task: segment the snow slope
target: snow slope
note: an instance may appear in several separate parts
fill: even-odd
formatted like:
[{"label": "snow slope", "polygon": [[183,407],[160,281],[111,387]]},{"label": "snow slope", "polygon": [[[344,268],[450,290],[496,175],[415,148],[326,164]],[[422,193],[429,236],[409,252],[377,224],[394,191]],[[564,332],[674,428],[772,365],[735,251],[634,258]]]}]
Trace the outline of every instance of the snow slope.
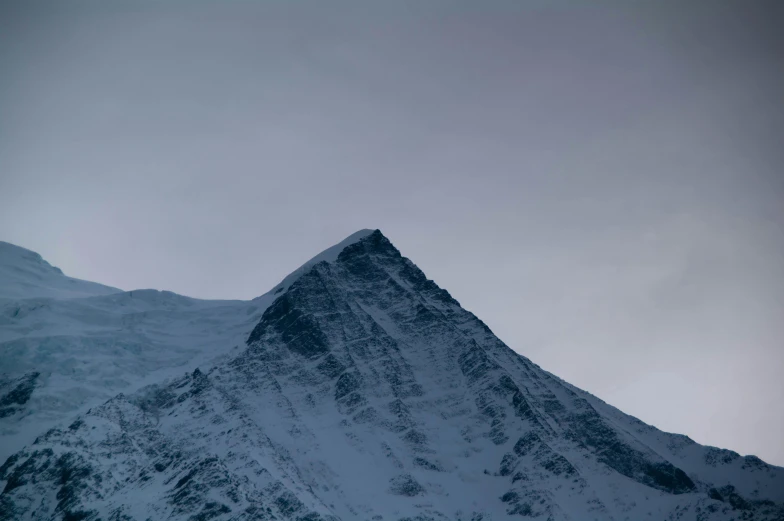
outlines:
[{"label": "snow slope", "polygon": [[38,297],[55,298],[59,299],[103,295],[120,292],[121,290],[96,283],[73,278],[65,276],[60,269],[52,266],[37,253],[6,242],[0,241],[0,300]]},{"label": "snow slope", "polygon": [[260,300],[270,301],[248,333],[242,349],[182,376],[117,395],[47,432],[0,466],[0,519],[225,520],[496,520],[516,518],[590,520],[784,520],[784,469],[730,451],[701,446],[684,436],[661,432],[555,377],[505,346],[489,329],[399,253],[379,231],[359,235],[305,268]]}]

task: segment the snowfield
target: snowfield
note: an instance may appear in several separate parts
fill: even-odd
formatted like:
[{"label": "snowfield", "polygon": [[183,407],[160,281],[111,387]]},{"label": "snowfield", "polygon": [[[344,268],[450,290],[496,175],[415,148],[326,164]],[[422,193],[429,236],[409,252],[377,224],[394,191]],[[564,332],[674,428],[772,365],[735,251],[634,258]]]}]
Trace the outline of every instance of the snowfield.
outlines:
[{"label": "snowfield", "polygon": [[7,244],[0,251],[0,332],[0,442],[7,460],[0,468],[0,519],[133,520],[494,520],[517,519],[584,520],[784,520],[784,469],[730,451],[698,445],[687,437],[659,431],[557,378],[508,348],[479,320],[405,258],[379,231],[362,230],[309,261],[266,294],[252,301],[203,301],[151,290],[127,292],[65,277],[34,254]]}]

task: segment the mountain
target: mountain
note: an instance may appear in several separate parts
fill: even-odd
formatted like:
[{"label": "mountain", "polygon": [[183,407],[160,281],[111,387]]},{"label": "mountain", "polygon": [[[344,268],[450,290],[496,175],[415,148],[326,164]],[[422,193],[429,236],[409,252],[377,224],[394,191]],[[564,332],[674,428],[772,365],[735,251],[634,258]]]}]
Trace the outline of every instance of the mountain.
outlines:
[{"label": "mountain", "polygon": [[[152,366],[148,374],[160,381],[116,395],[37,436],[0,466],[0,519],[129,520],[484,520],[522,519],[581,520],[784,520],[784,469],[726,450],[702,446],[685,436],[658,431],[557,378],[507,347],[479,320],[405,258],[379,231],[362,230],[300,268],[264,296],[249,303],[193,304],[214,330],[224,324],[226,336],[216,333],[193,350],[220,352],[220,357],[172,377],[173,365],[159,374]],[[150,294],[168,302],[177,313],[150,312],[161,334],[193,334],[173,317],[188,315],[182,296]],[[117,314],[111,302],[130,300],[117,294],[78,300],[80,305]],[[74,330],[84,328],[86,307],[70,313],[70,301],[51,315],[64,323],[76,314]],[[34,398],[39,390],[31,376],[15,385]],[[243,329],[243,348],[226,349],[230,336]],[[115,324],[118,336],[136,322]]]}]

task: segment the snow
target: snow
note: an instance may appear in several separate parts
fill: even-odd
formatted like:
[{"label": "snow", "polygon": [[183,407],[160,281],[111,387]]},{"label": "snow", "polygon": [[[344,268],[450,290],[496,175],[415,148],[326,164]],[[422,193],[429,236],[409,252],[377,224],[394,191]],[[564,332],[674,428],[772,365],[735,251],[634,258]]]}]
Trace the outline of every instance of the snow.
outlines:
[{"label": "snow", "polygon": [[36,253],[21,247],[0,240],[0,302],[4,299],[26,299],[36,297],[62,299],[111,294],[122,290],[93,282],[86,281],[65,276],[59,268],[53,267]]}]

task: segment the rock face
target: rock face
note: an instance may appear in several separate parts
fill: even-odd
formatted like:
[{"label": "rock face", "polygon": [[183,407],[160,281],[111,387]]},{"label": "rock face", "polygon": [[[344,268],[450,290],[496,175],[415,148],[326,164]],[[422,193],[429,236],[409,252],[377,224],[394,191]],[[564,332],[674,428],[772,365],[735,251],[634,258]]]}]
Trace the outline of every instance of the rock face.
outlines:
[{"label": "rock face", "polygon": [[402,255],[379,231],[362,233],[325,259],[308,265],[280,287],[247,337],[246,348],[229,359],[127,395],[121,394],[39,437],[0,466],[0,519],[129,520],[474,520],[530,519],[615,520],[667,519],[698,520],[784,520],[784,469],[725,450],[701,446],[684,436],[660,432],[551,375],[504,345],[489,329]]}]

